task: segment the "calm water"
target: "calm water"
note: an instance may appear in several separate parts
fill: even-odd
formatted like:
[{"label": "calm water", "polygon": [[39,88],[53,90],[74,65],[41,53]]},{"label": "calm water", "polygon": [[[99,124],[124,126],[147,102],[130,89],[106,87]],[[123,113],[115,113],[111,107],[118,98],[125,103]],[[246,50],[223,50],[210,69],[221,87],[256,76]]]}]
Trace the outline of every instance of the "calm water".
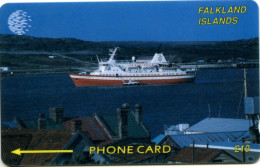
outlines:
[{"label": "calm water", "polygon": [[[38,113],[42,112],[48,116],[48,111],[49,107],[64,107],[65,111],[65,116],[75,116],[90,115],[96,112],[100,114],[116,114],[116,108],[120,107],[122,103],[128,102],[132,107],[138,103],[143,105],[143,121],[147,127],[152,131],[152,138],[163,132],[163,126],[168,125],[182,123],[188,123],[193,124],[209,116],[209,104],[211,117],[218,117],[235,118],[244,118],[243,103],[243,99],[241,99],[241,94],[243,90],[243,70],[239,69],[219,69],[217,70],[202,70],[197,72],[197,77],[194,83],[167,85],[151,85],[122,87],[75,87],[68,75],[51,75],[29,76],[15,76],[2,78],[1,85],[2,121],[10,121],[15,116],[21,119],[34,119],[38,117]],[[248,96],[259,96],[259,76],[258,69],[248,69],[247,73],[248,89]]]}]

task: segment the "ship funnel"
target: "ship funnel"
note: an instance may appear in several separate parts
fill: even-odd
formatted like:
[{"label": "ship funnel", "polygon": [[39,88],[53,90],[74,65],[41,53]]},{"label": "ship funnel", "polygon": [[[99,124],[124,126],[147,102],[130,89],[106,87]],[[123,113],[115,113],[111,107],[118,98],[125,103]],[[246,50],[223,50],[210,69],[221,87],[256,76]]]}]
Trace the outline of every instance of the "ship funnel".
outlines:
[{"label": "ship funnel", "polygon": [[151,61],[152,64],[168,64],[168,63],[165,58],[163,54],[164,53],[155,53],[153,59]]}]

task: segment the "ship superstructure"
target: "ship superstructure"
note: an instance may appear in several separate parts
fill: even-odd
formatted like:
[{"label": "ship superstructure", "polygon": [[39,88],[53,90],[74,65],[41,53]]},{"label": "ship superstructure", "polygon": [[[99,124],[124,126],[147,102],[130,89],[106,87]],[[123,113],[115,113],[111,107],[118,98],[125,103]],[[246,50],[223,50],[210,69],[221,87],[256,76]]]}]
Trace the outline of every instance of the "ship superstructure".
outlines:
[{"label": "ship superstructure", "polygon": [[169,67],[169,63],[166,60],[163,53],[155,53],[152,59],[144,60],[141,59],[137,60],[132,56],[132,61],[124,62],[116,61],[115,59],[116,53],[119,48],[117,47],[113,49],[109,49],[109,54],[110,58],[106,61],[101,61],[98,59],[99,66],[97,70],[88,74],[86,72],[82,72],[78,74],[70,74],[70,76],[74,82],[76,86],[104,86],[123,85],[127,85],[127,83],[154,84],[170,84],[184,82],[193,82],[195,78],[195,73],[188,73],[178,68]]}]

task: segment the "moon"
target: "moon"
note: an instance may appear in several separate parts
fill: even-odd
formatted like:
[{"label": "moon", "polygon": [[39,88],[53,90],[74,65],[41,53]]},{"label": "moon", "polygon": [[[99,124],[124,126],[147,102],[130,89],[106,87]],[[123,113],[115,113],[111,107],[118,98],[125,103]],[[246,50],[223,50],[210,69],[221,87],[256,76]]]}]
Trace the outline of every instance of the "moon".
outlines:
[{"label": "moon", "polygon": [[11,14],[8,18],[8,23],[10,31],[17,35],[23,35],[30,30],[32,26],[31,27],[30,22],[32,22],[31,16],[28,15],[26,11],[25,13],[23,10],[17,10]]}]

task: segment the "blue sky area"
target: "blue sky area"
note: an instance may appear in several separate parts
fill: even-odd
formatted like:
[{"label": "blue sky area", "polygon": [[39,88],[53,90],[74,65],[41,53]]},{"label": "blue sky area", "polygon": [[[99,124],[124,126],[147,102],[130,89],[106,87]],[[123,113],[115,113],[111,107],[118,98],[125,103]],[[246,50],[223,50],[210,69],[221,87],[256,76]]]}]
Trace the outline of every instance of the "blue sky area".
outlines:
[{"label": "blue sky area", "polygon": [[[211,1],[201,1],[193,2],[189,1],[183,2],[128,2],[100,2],[78,3],[39,3],[5,4],[0,10],[0,34],[12,34],[8,27],[7,20],[11,13],[17,10],[21,10],[25,11],[31,16],[32,22],[31,21],[32,28],[25,35],[40,37],[48,37],[52,38],[69,37],[90,41],[214,41],[246,39],[258,37],[258,7],[255,2],[247,0]],[[207,7],[216,7],[223,6],[227,8],[231,6],[247,6],[247,11],[243,14],[227,14],[199,15],[198,10],[200,6]],[[234,17],[238,16],[238,23],[227,25],[199,25],[198,21],[200,17]]]}]

